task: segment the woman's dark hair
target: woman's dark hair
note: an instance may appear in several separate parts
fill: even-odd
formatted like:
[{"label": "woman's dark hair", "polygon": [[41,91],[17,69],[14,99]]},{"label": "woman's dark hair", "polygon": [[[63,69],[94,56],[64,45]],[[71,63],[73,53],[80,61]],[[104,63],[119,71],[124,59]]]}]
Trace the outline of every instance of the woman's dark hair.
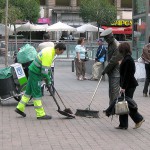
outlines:
[{"label": "woman's dark hair", "polygon": [[125,42],[124,42],[120,44],[118,48],[119,52],[124,56],[126,56],[128,54],[132,54],[131,49],[129,43]]},{"label": "woman's dark hair", "polygon": [[84,39],[82,36],[80,39],[79,37],[77,44],[81,44]]},{"label": "woman's dark hair", "polygon": [[58,43],[57,45],[56,43],[55,49],[59,48],[57,49],[61,50],[66,50],[66,47],[64,43]]}]

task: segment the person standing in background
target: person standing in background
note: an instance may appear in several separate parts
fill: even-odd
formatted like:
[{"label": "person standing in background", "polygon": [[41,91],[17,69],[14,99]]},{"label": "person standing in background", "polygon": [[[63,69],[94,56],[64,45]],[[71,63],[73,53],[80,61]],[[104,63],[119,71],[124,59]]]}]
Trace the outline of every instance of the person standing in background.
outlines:
[{"label": "person standing in background", "polygon": [[109,83],[109,104],[110,106],[111,102],[119,96],[120,86],[119,87],[120,83],[120,79],[119,66],[119,62],[122,58],[122,55],[119,53],[118,48],[118,47],[120,43],[115,39],[113,35],[112,30],[113,29],[109,28],[105,30],[99,35],[102,37],[104,37],[104,39],[108,44],[108,52],[107,50],[108,58],[108,63],[106,67],[104,69],[102,73],[102,75],[108,74],[106,75],[108,75]]},{"label": "person standing in background", "polygon": [[144,61],[145,64],[146,78],[143,91],[143,96],[145,97],[149,96],[147,95],[147,92],[149,95],[150,97],[150,90],[149,90],[149,94],[148,91],[148,89],[150,82],[150,36],[149,38],[149,44],[145,45],[143,49],[143,51],[141,57]]},{"label": "person standing in background", "polygon": [[92,78],[90,79],[91,81],[98,80],[99,80],[99,79],[101,75],[103,65],[106,60],[106,49],[103,44],[103,39],[101,38],[100,37],[97,41],[99,46],[97,50],[96,57],[95,58],[95,62],[92,68]]},{"label": "person standing in background", "polygon": [[75,59],[76,72],[77,80],[81,80],[80,81],[88,79],[85,77],[85,60],[84,62],[85,58],[85,54],[86,50],[84,44],[84,38],[80,38],[78,41],[77,46],[76,44],[75,50],[76,54]]},{"label": "person standing in background", "polygon": [[72,33],[71,31],[68,37],[69,40],[74,40],[74,38]]}]

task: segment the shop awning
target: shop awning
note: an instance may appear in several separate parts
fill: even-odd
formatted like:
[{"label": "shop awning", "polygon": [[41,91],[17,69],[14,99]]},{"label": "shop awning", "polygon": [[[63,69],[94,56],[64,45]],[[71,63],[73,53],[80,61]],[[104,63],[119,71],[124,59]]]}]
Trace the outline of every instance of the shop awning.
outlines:
[{"label": "shop awning", "polygon": [[114,34],[132,34],[132,27],[131,26],[129,27],[120,27],[106,26],[102,26],[103,29],[112,28],[113,35]]}]

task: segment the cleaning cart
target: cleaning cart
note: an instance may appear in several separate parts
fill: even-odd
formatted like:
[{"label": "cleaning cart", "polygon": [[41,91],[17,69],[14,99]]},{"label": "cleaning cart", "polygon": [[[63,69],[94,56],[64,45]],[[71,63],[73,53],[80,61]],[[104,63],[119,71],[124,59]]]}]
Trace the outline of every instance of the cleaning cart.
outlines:
[{"label": "cleaning cart", "polygon": [[27,79],[21,64],[17,63],[15,63],[8,67],[0,69],[0,103],[3,103],[1,102],[6,101],[12,98],[13,98],[18,101],[20,101],[21,97],[22,94],[25,89],[27,83]]}]

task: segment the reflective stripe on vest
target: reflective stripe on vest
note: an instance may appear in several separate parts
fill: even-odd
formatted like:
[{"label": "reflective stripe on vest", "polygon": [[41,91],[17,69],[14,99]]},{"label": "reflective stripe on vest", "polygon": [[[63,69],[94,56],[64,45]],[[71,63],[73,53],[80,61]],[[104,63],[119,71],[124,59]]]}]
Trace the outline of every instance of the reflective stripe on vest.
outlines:
[{"label": "reflective stripe on vest", "polygon": [[37,56],[33,62],[36,67],[40,68],[42,66],[42,62],[41,61]]}]

